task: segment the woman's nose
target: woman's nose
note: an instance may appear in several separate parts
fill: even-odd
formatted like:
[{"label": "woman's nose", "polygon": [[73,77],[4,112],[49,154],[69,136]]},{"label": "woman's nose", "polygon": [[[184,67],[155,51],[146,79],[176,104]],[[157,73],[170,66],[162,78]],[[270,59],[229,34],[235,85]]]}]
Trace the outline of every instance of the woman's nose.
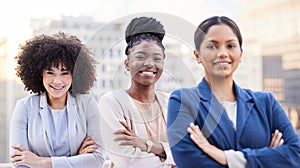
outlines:
[{"label": "woman's nose", "polygon": [[225,58],[229,56],[227,51],[225,50],[227,49],[221,48],[217,51],[217,57],[224,58]]},{"label": "woman's nose", "polygon": [[55,77],[53,80],[53,83],[56,84],[60,84],[61,83],[61,79],[59,77]]},{"label": "woman's nose", "polygon": [[152,60],[151,59],[147,59],[147,61],[146,59],[143,65],[143,66],[150,67],[154,66],[154,64]]}]

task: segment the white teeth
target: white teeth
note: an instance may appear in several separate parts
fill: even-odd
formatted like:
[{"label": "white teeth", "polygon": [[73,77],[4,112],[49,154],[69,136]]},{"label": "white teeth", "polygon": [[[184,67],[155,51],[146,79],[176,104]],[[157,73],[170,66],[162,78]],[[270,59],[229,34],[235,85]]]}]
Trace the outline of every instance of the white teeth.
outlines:
[{"label": "white teeth", "polygon": [[143,71],[142,73],[148,75],[153,75],[155,73],[153,72],[147,72]]},{"label": "white teeth", "polygon": [[51,87],[56,90],[60,90],[64,87],[59,87],[59,88],[51,86]]},{"label": "white teeth", "polygon": [[215,64],[218,65],[224,66],[230,64],[227,62],[219,62]]}]

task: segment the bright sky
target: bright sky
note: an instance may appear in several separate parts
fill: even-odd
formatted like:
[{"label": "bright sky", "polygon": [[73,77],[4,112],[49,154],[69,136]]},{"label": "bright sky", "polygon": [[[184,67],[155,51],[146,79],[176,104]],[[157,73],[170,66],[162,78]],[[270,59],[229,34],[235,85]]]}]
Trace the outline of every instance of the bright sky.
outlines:
[{"label": "bright sky", "polygon": [[0,9],[0,20],[1,18],[0,36],[2,36],[3,30],[7,32],[8,31],[14,34],[18,32],[23,32],[25,27],[29,24],[29,18],[59,17],[63,15],[67,15],[77,16],[81,15],[88,16],[92,16],[95,20],[108,22],[127,15],[145,12],[159,12],[171,14],[185,19],[197,25],[205,18],[212,15],[226,15],[230,17],[236,18],[238,14],[238,4],[237,0],[181,0],[177,1],[171,0],[97,0],[50,0],[46,1],[40,0],[27,0],[23,1],[19,0],[9,0],[4,3],[2,2]]},{"label": "bright sky", "polygon": [[[58,18],[64,15],[67,16],[89,16],[93,17],[95,21],[108,22],[113,21],[116,19],[129,15],[146,12],[155,12],[171,14],[184,19],[197,26],[203,19],[213,15],[225,15],[230,17],[235,20],[237,20],[239,15],[238,6],[238,0],[157,0],[79,0],[49,0],[45,1],[41,0],[9,0],[2,2],[0,9],[0,19],[1,23],[0,30],[0,38],[6,37],[8,40],[8,64],[13,64],[13,58],[16,54],[19,44],[31,36],[30,25],[30,18]],[[14,74],[13,69],[12,70],[11,74]]]}]

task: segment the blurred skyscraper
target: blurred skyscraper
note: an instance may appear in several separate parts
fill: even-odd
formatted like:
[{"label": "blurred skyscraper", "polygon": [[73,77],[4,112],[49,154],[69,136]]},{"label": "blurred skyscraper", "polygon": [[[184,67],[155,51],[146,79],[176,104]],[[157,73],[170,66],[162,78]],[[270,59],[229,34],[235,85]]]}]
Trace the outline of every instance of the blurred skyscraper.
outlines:
[{"label": "blurred skyscraper", "polygon": [[[262,71],[262,85],[264,90],[273,92],[282,105],[286,108],[286,111],[295,127],[299,128],[300,96],[300,14],[300,0],[266,0],[262,1],[258,0],[254,0],[250,1],[246,0],[242,0],[241,7],[241,14],[242,32],[245,32],[246,55],[243,57],[255,57],[259,62],[262,61],[263,68]],[[250,77],[257,76],[253,72]]]}]

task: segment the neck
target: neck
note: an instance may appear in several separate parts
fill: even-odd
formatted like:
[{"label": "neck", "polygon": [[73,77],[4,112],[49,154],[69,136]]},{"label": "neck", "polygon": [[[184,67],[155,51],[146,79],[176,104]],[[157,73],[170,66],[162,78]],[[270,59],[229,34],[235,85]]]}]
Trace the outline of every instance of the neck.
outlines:
[{"label": "neck", "polygon": [[126,90],[129,95],[133,98],[141,102],[147,103],[152,102],[156,101],[155,100],[155,96],[154,87],[135,86],[132,85],[128,90]]},{"label": "neck", "polygon": [[53,109],[57,110],[58,109],[62,109],[66,106],[66,102],[67,96],[66,94],[64,97],[59,98],[55,98],[48,96],[47,97],[49,106]]},{"label": "neck", "polygon": [[206,80],[214,95],[215,95],[219,102],[229,101],[230,102],[236,101],[236,96],[234,92],[233,85],[233,80],[231,77],[213,78],[205,77]]}]

